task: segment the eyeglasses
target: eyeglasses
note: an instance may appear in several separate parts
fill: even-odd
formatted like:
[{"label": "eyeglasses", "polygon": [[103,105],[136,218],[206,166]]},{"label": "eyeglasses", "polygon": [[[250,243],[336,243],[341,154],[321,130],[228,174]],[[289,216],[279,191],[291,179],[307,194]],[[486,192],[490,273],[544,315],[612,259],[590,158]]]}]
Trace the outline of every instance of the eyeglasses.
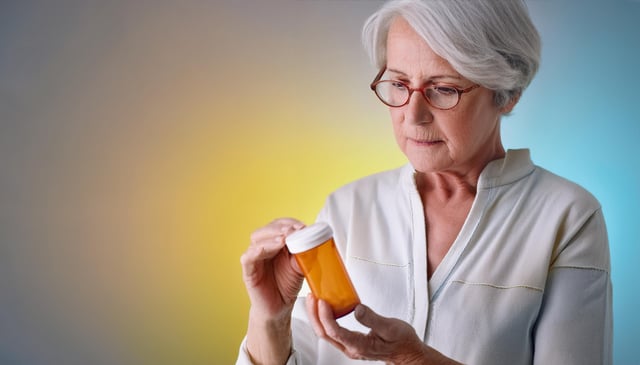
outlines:
[{"label": "eyeglasses", "polygon": [[389,107],[400,107],[408,104],[411,96],[415,91],[419,91],[428,103],[435,108],[442,110],[448,110],[453,108],[458,105],[462,94],[469,92],[481,86],[476,84],[465,89],[461,89],[453,85],[447,84],[429,84],[421,88],[412,88],[407,84],[398,80],[380,80],[386,69],[384,66],[373,81],[370,86],[380,100]]}]

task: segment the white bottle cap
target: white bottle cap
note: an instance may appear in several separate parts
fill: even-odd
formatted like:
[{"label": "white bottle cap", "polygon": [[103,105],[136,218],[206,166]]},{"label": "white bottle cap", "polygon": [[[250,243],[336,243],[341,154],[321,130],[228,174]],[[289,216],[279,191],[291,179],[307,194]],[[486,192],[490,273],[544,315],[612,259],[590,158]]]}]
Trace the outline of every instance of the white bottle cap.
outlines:
[{"label": "white bottle cap", "polygon": [[326,222],[318,222],[297,231],[286,237],[285,241],[289,251],[293,254],[295,254],[309,250],[318,246],[326,241],[334,235],[331,228]]}]

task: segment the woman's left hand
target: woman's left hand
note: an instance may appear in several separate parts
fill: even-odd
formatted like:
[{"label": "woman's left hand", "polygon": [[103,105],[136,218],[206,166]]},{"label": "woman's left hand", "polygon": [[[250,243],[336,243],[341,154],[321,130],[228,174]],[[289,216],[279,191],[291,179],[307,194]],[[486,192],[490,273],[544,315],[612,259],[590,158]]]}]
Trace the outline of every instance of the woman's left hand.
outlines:
[{"label": "woman's left hand", "polygon": [[311,293],[306,300],[306,309],[312,326],[318,336],[328,341],[352,359],[384,361],[389,364],[454,364],[458,363],[445,357],[434,349],[426,345],[417,335],[412,326],[402,320],[384,317],[377,314],[367,306],[360,304],[355,308],[355,318],[362,324],[370,329],[368,334],[351,331],[340,326],[334,318],[332,310],[329,304],[322,300],[317,300]]}]

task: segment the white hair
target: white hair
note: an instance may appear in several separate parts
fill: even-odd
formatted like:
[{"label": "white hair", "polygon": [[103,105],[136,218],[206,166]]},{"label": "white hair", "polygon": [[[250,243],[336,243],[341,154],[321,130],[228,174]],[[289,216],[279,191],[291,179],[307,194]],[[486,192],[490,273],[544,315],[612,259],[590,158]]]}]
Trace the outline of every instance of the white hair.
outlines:
[{"label": "white hair", "polygon": [[384,5],[366,21],[363,30],[363,42],[371,60],[379,69],[386,65],[386,46],[388,30],[394,18],[401,15],[427,43],[434,52],[449,62],[455,70],[464,77],[493,91],[496,105],[501,107],[518,97],[529,84],[537,71],[540,60],[540,42],[539,35],[529,16],[526,6],[522,0],[391,0]]}]

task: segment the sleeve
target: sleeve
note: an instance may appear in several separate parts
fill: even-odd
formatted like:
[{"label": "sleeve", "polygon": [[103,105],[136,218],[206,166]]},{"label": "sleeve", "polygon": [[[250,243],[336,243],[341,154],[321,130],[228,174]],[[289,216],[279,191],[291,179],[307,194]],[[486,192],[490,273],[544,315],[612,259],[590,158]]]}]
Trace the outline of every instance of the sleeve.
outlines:
[{"label": "sleeve", "polygon": [[584,224],[567,244],[559,249],[559,253],[552,263],[548,277],[541,309],[534,333],[534,364],[612,364],[612,287],[610,277],[609,251],[606,230],[601,210],[599,208]]},{"label": "sleeve", "polygon": [[[246,348],[246,336],[242,342],[240,348],[238,357],[236,361],[236,365],[254,365],[252,361]],[[285,364],[286,365],[296,365],[300,363],[296,360],[296,356],[295,348]]]}]

